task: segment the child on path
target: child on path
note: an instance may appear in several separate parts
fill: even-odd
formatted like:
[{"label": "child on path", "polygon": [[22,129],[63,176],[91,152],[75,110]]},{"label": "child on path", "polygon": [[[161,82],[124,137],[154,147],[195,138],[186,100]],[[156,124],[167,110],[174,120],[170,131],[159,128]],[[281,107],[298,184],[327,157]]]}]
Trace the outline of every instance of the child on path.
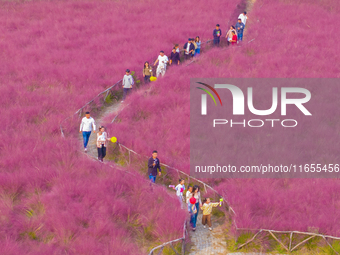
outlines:
[{"label": "child on path", "polygon": [[92,131],[95,133],[96,127],[94,119],[90,116],[90,112],[86,112],[84,117],[81,122],[80,127],[79,133],[82,133],[83,137],[84,147],[84,151],[87,152],[87,147],[89,139],[90,136]]},{"label": "child on path", "polygon": [[103,162],[103,159],[106,155],[106,151],[107,141],[108,141],[111,139],[107,137],[107,133],[105,131],[105,127],[101,126],[99,129],[99,131],[97,134],[97,142],[98,160],[102,162]]},{"label": "child on path", "polygon": [[205,229],[206,227],[206,223],[209,227],[209,230],[212,230],[211,216],[212,208],[214,207],[218,207],[216,206],[221,205],[222,202],[211,203],[210,198],[205,198],[203,202],[203,207],[202,205],[201,209],[203,212],[202,223]]},{"label": "child on path", "polygon": [[189,201],[192,196],[192,192],[193,188],[192,186],[188,186],[188,188],[186,194],[186,202],[188,206],[189,209]]},{"label": "child on path", "polygon": [[179,183],[174,189],[176,190],[176,194],[179,201],[180,201],[181,209],[183,209],[183,193],[185,189],[184,181],[185,183],[184,179],[179,179]]},{"label": "child on path", "polygon": [[237,43],[237,39],[238,39],[236,34],[235,31],[232,31],[232,37],[231,41],[230,41],[232,45],[236,45]]},{"label": "child on path", "polygon": [[213,31],[213,36],[214,40],[213,41],[215,46],[219,46],[220,40],[220,38],[222,34],[220,27],[220,26],[221,25],[217,24],[215,29]]},{"label": "child on path", "polygon": [[125,102],[123,101],[125,100],[128,93],[129,93],[130,89],[132,89],[132,85],[134,84],[134,80],[132,76],[130,74],[130,70],[128,69],[127,68],[126,73],[123,78],[122,84],[123,88],[123,98],[121,102]]}]

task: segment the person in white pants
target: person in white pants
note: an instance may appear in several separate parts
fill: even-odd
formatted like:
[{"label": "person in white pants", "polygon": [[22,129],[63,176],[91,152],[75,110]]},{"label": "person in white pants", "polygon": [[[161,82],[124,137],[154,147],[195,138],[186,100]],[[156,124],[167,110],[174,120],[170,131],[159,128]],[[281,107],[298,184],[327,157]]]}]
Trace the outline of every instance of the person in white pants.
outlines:
[{"label": "person in white pants", "polygon": [[169,61],[168,57],[164,54],[164,51],[160,51],[160,54],[154,64],[154,66],[158,63],[158,64],[156,72],[156,77],[158,77],[161,73],[162,77],[165,75],[166,69],[167,64]]}]

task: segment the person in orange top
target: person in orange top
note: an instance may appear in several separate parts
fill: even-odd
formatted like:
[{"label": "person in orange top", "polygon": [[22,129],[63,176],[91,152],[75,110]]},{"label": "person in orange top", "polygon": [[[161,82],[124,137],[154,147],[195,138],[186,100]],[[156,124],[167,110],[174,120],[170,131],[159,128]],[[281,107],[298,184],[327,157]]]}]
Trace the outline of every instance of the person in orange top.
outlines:
[{"label": "person in orange top", "polygon": [[212,230],[211,216],[212,208],[215,207],[216,207],[221,204],[221,202],[211,203],[210,198],[206,198],[205,200],[204,198],[203,204],[201,208],[201,209],[203,212],[202,223],[204,227],[205,229],[206,227],[206,223],[209,227],[209,230]]}]

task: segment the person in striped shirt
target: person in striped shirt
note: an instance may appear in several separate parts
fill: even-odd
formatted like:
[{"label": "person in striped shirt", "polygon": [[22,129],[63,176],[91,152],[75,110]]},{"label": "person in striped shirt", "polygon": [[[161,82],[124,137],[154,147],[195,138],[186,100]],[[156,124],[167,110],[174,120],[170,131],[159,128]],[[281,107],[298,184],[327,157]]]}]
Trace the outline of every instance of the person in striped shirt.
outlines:
[{"label": "person in striped shirt", "polygon": [[203,204],[201,208],[201,209],[203,212],[202,223],[204,227],[205,229],[206,227],[206,223],[209,226],[209,230],[212,230],[211,216],[212,208],[215,207],[216,207],[221,204],[221,202],[211,203],[210,198],[207,198],[203,200]]}]

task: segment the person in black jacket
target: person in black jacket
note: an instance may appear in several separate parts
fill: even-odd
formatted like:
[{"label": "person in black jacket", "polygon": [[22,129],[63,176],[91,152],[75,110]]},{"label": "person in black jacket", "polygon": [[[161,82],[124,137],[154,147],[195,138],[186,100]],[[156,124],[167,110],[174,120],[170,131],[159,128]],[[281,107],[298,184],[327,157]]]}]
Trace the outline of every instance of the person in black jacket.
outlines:
[{"label": "person in black jacket", "polygon": [[179,65],[180,63],[180,56],[178,52],[176,52],[176,48],[173,48],[172,52],[171,52],[169,64],[172,65],[174,63],[175,65]]},{"label": "person in black jacket", "polygon": [[187,44],[186,42],[183,48],[184,48],[184,55],[186,59],[188,59],[192,57],[192,52],[196,51],[195,50],[195,47],[191,41],[191,38],[189,38]]},{"label": "person in black jacket", "polygon": [[157,157],[158,154],[157,151],[153,151],[152,156],[148,161],[148,172],[149,178],[151,181],[151,182],[155,183],[157,175],[157,168],[159,171],[159,176],[161,175],[161,171],[160,162],[158,158]]},{"label": "person in black jacket", "polygon": [[220,40],[220,38],[222,34],[220,27],[220,26],[221,25],[217,24],[215,29],[213,31],[213,42],[215,46],[219,46]]}]

